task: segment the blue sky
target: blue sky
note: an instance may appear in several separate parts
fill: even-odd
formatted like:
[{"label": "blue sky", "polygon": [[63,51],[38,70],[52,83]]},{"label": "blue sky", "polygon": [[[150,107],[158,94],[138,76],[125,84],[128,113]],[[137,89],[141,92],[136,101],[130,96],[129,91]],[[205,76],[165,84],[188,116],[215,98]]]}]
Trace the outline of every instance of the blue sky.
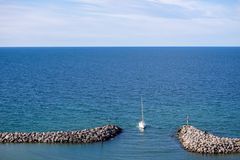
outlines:
[{"label": "blue sky", "polygon": [[0,46],[240,46],[240,0],[33,0],[0,0]]}]

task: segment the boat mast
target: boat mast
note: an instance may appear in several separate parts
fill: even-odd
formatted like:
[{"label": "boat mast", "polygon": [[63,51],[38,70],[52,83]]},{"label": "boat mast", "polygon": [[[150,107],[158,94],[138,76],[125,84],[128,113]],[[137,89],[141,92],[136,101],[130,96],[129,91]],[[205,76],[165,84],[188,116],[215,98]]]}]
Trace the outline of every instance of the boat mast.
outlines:
[{"label": "boat mast", "polygon": [[143,110],[143,106],[142,95],[141,97],[141,109],[142,117],[142,121],[144,121]]}]

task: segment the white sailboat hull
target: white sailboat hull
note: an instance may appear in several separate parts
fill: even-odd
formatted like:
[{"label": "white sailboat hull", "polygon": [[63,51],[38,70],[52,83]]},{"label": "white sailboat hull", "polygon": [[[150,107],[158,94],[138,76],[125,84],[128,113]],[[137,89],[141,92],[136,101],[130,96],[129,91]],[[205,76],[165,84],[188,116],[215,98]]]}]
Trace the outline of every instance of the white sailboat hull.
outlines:
[{"label": "white sailboat hull", "polygon": [[144,121],[140,121],[138,125],[139,129],[145,129],[146,125]]}]

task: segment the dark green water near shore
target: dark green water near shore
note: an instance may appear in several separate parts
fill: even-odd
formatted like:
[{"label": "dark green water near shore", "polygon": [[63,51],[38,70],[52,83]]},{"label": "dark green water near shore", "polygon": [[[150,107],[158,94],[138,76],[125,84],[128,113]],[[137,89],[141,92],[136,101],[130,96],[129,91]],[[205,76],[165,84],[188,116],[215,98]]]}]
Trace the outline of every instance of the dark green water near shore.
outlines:
[{"label": "dark green water near shore", "polygon": [[[182,149],[179,143],[175,137],[175,133],[178,127],[185,123],[187,113],[190,117],[190,124],[219,136],[240,137],[240,48],[228,47],[224,48],[218,47],[148,47],[99,48],[0,48],[0,132],[11,131],[37,131],[78,130],[86,128],[91,128],[109,123],[117,124],[125,130],[112,141],[85,145],[12,144],[0,144],[0,159],[14,159],[35,160],[56,159],[60,160],[75,159],[153,159],[229,159],[236,160],[240,158],[240,154],[205,156],[198,154],[190,153]],[[136,126],[140,117],[140,98],[141,94],[143,97],[145,109],[145,120],[148,126],[144,133],[140,133]]]}]

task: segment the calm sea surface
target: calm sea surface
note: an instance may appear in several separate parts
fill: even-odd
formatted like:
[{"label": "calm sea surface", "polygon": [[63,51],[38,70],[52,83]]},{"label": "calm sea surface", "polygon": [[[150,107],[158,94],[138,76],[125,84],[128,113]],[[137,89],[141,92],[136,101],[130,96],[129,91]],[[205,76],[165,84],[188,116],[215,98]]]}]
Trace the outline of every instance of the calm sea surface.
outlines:
[{"label": "calm sea surface", "polygon": [[[91,160],[104,160],[108,159],[121,160],[153,160],[162,159],[166,160],[185,159],[197,160],[202,159],[226,159],[235,160],[240,159],[240,154],[205,156],[185,151],[180,145],[175,136],[178,127],[185,123],[185,116],[190,115],[190,124],[220,136],[240,137],[240,48],[219,48],[215,47],[209,48],[179,48],[175,47],[171,48],[151,48],[132,47],[120,48],[116,47],[110,48],[0,48],[0,132],[10,131],[39,131],[76,130],[103,125],[110,123],[117,124],[125,130],[112,141],[101,143],[83,145],[35,144],[0,144],[0,160],[7,160]],[[140,118],[140,95],[143,95],[145,120],[148,126],[144,133],[140,133],[136,126]]]}]

